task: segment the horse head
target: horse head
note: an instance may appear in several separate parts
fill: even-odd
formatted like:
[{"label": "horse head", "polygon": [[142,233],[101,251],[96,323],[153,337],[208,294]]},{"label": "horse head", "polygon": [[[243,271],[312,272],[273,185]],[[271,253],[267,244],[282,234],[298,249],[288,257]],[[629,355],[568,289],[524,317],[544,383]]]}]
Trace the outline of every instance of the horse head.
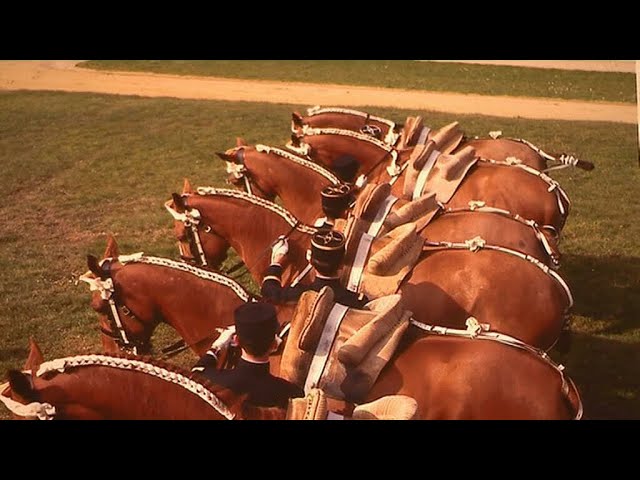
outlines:
[{"label": "horse head", "polygon": [[174,233],[177,240],[181,258],[185,261],[204,267],[218,268],[226,258],[230,243],[215,232],[210,224],[203,224],[199,211],[187,204],[192,193],[190,185],[186,179],[182,195],[172,193],[172,200],[165,202],[165,207],[174,219]]},{"label": "horse head", "polygon": [[11,411],[14,419],[68,420],[131,419],[172,420],[180,419],[211,420],[238,419],[262,420],[285,419],[285,409],[256,407],[246,403],[247,395],[239,395],[225,387],[213,383],[207,379],[178,366],[154,358],[120,353],[112,355],[80,355],[43,362],[39,349],[33,341],[27,366],[31,365],[31,371],[9,370],[6,386],[0,394],[0,401]]},{"label": "horse head", "polygon": [[115,240],[111,235],[103,259],[99,261],[94,255],[87,255],[87,263],[89,270],[78,279],[90,285],[92,293],[91,308],[99,314],[99,324],[102,335],[103,350],[108,353],[115,353],[119,351],[130,351],[137,354],[145,354],[151,351],[150,337],[153,330],[158,323],[153,306],[145,292],[132,292],[125,288],[130,283],[135,283],[144,272],[125,272],[124,266],[120,261]]},{"label": "horse head", "polygon": [[226,170],[229,175],[226,182],[250,194],[273,201],[277,195],[276,189],[272,182],[270,173],[271,165],[264,161],[261,153],[257,152],[255,148],[247,145],[242,138],[238,138],[236,147],[227,150],[223,153],[217,153],[218,157],[225,161],[226,165]]}]

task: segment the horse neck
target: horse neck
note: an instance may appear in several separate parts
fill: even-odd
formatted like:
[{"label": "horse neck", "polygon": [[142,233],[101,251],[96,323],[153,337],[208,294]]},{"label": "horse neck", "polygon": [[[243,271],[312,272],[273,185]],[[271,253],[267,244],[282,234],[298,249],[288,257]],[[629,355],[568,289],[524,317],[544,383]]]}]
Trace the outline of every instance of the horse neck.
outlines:
[{"label": "horse neck", "polygon": [[38,395],[38,401],[48,403],[56,407],[57,412],[56,418],[65,419],[111,419],[134,420],[157,419],[225,419],[222,414],[185,388],[167,380],[136,370],[109,367],[101,365],[89,365],[58,373],[49,379],[37,377],[33,383]]},{"label": "horse neck", "polygon": [[[128,306],[135,309],[135,299],[142,296],[152,305],[145,318],[136,312],[137,318],[153,329],[159,320],[170,325],[198,356],[205,353],[215,335],[214,328],[230,326],[233,321],[232,310],[244,302],[232,289],[215,281],[197,277],[193,274],[168,267],[145,264],[130,264],[114,274],[114,282],[122,294],[125,305],[131,299]],[[129,275],[117,275],[125,270]]]},{"label": "horse neck", "polygon": [[362,139],[345,135],[335,134],[321,134],[317,135],[306,136],[304,140],[312,146],[312,155],[318,158],[319,161],[331,167],[336,159],[342,155],[350,155],[357,159],[360,164],[360,168],[358,174],[366,174],[373,167],[377,164],[384,164],[385,168],[392,161],[391,153],[382,148],[377,145]]},{"label": "horse neck", "polygon": [[226,240],[237,253],[248,268],[252,277],[256,282],[261,283],[270,261],[271,253],[271,246],[279,236],[288,234],[289,252],[287,256],[288,264],[283,273],[283,280],[288,282],[298,273],[294,269],[298,265],[304,262],[305,251],[310,242],[308,235],[297,231],[280,215],[268,209],[242,199],[223,197],[211,196],[202,198],[199,202],[195,202],[194,207],[199,209],[205,222],[212,225],[213,229]]},{"label": "horse neck", "polygon": [[364,115],[364,116],[351,113],[327,112],[305,117],[305,123],[313,128],[339,128],[355,131],[359,131],[366,125],[374,125],[380,128],[382,133],[383,137],[389,132],[389,124],[375,120]]},{"label": "horse neck", "polygon": [[332,183],[329,179],[312,169],[288,159],[278,156],[275,152],[264,156],[261,160],[251,162],[248,157],[246,161],[247,166],[252,173],[263,181],[268,182],[277,196],[281,198],[284,205],[295,217],[308,224],[312,224],[322,213],[320,192],[326,186]]}]

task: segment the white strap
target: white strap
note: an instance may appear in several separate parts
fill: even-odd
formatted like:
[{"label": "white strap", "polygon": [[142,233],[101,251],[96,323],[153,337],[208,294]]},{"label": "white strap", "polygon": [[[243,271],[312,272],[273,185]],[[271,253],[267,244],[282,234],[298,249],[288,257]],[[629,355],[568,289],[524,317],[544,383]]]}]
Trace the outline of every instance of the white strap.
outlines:
[{"label": "white strap", "polygon": [[364,233],[361,238],[359,243],[346,287],[349,290],[356,293],[358,290],[365,262],[368,256],[371,244],[375,237],[372,236],[367,233]]},{"label": "white strap", "polygon": [[384,201],[380,208],[367,232],[370,235],[374,237],[378,235],[383,223],[390,211],[392,207],[398,199],[392,195],[389,195]]},{"label": "white strap", "polygon": [[333,307],[329,314],[325,324],[311,363],[304,388],[305,394],[309,393],[312,388],[319,388],[319,382],[329,357],[329,353],[333,344],[338,329],[349,307],[336,303]]},{"label": "white strap", "polygon": [[431,154],[428,159],[425,163],[419,174],[412,196],[412,200],[416,200],[421,196],[428,177],[432,169],[435,164],[436,160],[441,154],[441,152],[434,150]]},{"label": "white strap", "polygon": [[423,145],[426,143],[427,137],[429,133],[431,130],[430,128],[425,126],[426,127],[423,127],[417,142],[418,145]]},{"label": "white strap", "polygon": [[376,215],[367,232],[362,235],[356,253],[347,284],[347,289],[354,292],[358,291],[365,264],[373,241],[379,233],[381,228],[392,207],[398,199],[394,195],[389,195],[383,202]]}]

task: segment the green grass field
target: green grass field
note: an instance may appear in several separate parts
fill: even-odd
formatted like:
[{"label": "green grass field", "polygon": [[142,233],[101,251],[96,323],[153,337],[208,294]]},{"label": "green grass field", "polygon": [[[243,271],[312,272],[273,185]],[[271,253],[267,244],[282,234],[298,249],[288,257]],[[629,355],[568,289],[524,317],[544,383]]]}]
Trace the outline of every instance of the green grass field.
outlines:
[{"label": "green grass field", "polygon": [[636,99],[635,75],[631,73],[574,71],[502,66],[395,60],[391,61],[377,60],[185,60],[177,61],[107,60],[95,60],[81,63],[80,67],[105,70],[138,71],[187,75],[199,75],[247,79],[358,85],[493,95],[520,96],[635,103]]},{"label": "green grass field", "polygon": [[[162,207],[173,191],[181,191],[183,178],[189,178],[193,185],[224,186],[224,165],[213,153],[234,146],[236,136],[243,136],[248,142],[281,145],[288,140],[291,110],[308,107],[214,101],[197,101],[47,92],[0,92],[0,152],[3,174],[0,178],[0,374],[4,379],[5,369],[22,367],[27,356],[28,337],[34,336],[48,359],[100,350],[97,316],[90,308],[88,285],[75,283],[78,276],[86,271],[86,254],[103,255],[107,234],[114,233],[123,254],[143,251],[148,254],[177,258],[171,218]],[[427,124],[436,128],[457,119],[469,135],[485,135],[491,130],[502,130],[506,136],[523,137],[548,150],[574,153],[597,164],[594,172],[569,169],[554,174],[573,200],[572,209],[561,246],[564,256],[561,272],[571,287],[576,301],[572,316],[575,335],[571,352],[567,356],[551,355],[564,364],[582,392],[587,417],[602,419],[640,419],[640,378],[637,373],[640,357],[640,214],[637,198],[640,177],[636,126],[599,123],[540,121],[379,109],[370,112],[401,122],[409,115],[423,114]],[[166,327],[153,336],[158,348],[178,338]],[[188,351],[174,360],[186,367],[196,358]],[[1,418],[7,418],[5,408],[0,409]]]}]

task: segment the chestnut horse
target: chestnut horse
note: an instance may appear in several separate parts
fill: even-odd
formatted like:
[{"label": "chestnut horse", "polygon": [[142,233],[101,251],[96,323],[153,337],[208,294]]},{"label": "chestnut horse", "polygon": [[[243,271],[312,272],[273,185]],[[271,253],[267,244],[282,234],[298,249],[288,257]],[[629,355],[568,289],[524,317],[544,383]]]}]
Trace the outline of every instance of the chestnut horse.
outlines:
[{"label": "chestnut horse", "polygon": [[[531,262],[507,253],[485,249],[475,252],[448,249],[424,254],[400,287],[408,309],[412,311],[416,320],[426,324],[442,325],[455,328],[463,328],[468,317],[472,315],[482,322],[490,324],[491,329],[517,338],[526,343],[544,349],[550,349],[558,339],[573,299],[568,289],[557,274]],[[317,230],[303,224],[283,208],[263,199],[233,190],[206,188],[199,188],[196,194],[173,194],[173,200],[166,204],[176,220],[175,231],[184,251],[189,251],[192,247],[180,218],[199,218],[198,235],[206,257],[219,255],[209,238],[221,236],[236,250],[257,283],[261,284],[269,262],[269,250],[279,236],[288,234],[289,251],[282,283],[289,284],[296,275],[304,270],[307,264],[304,253],[310,246],[309,234]],[[312,281],[309,275],[302,281]]]},{"label": "chestnut horse", "polygon": [[[227,171],[231,173],[228,181],[254,195],[271,200],[277,196],[292,214],[306,224],[313,224],[322,213],[320,190],[329,185],[338,185],[339,181],[332,173],[321,166],[285,150],[261,145],[249,146],[238,137],[236,147],[216,155],[227,162]],[[529,255],[549,265],[558,266],[560,257],[555,239],[533,221],[485,206],[465,209],[440,208],[437,215],[421,233],[424,238],[437,241],[463,242],[478,235],[490,244],[503,246]],[[391,207],[393,211],[406,204],[407,200],[399,200]],[[183,193],[192,193],[187,181]]]},{"label": "chestnut horse", "polygon": [[[369,402],[388,395],[402,394],[414,398],[418,404],[418,419],[568,419],[580,417],[582,408],[578,392],[573,383],[541,352],[517,343],[506,344],[495,341],[480,341],[485,337],[451,336],[452,332],[438,328],[424,330],[424,326],[414,324],[409,330],[403,343],[387,366],[381,373],[364,402]],[[218,288],[208,293],[193,296],[192,292],[199,289],[201,280],[196,275],[183,275],[178,282],[172,278],[180,273],[170,269],[147,263],[139,263],[134,275],[128,277],[126,283],[117,278],[118,291],[129,300],[127,306],[136,313],[137,320],[148,328],[126,332],[133,341],[141,341],[140,331],[152,331],[157,322],[153,310],[163,310],[166,316],[173,318],[177,331],[186,332],[202,329],[202,324],[209,322],[211,331],[216,326],[222,326],[231,319],[238,293],[229,288]],[[189,314],[189,311],[206,311],[212,302],[218,303],[216,320]],[[278,316],[282,325],[292,319],[293,307],[279,307]],[[163,289],[166,284],[171,284],[173,301],[165,301],[161,295],[154,295],[153,291]],[[271,356],[272,373],[278,375],[281,353]],[[101,268],[95,272],[97,278],[103,272]],[[129,265],[125,264],[119,272],[123,272]],[[154,304],[154,309],[148,309],[150,303]],[[123,322],[124,327],[128,328],[130,324]]]},{"label": "chestnut horse", "polygon": [[[103,342],[103,348],[106,353],[113,353],[122,350],[148,354],[151,350],[151,337],[155,328],[162,322],[172,327],[197,356],[203,356],[217,335],[216,328],[224,328],[233,324],[233,316],[226,314],[228,307],[232,310],[253,298],[244,288],[230,277],[174,260],[137,254],[120,257],[114,237],[109,237],[103,260],[99,261],[92,255],[87,256],[89,271],[79,279],[89,284],[93,293],[90,306],[98,313]],[[222,291],[228,292],[224,306],[215,299],[223,296]],[[189,284],[189,289],[183,291],[182,286]],[[278,308],[285,310],[292,307],[283,306]]]},{"label": "chestnut horse", "polygon": [[[519,165],[505,165],[482,161],[478,161],[472,166],[447,204],[451,208],[466,208],[470,202],[480,200],[493,207],[503,209],[551,229],[557,234],[562,230],[569,212],[570,203],[568,197],[555,181],[546,175],[527,166]],[[352,155],[360,164],[359,174],[367,175],[369,183],[380,183],[393,182],[392,194],[400,198],[404,187],[403,182],[406,163],[410,156],[412,149],[398,150],[366,135],[346,130],[333,129],[305,130],[301,129],[292,135],[292,140],[287,147],[331,169],[336,159],[342,155]]]},{"label": "chestnut horse", "polygon": [[279,408],[254,407],[245,402],[246,396],[236,394],[230,390],[215,384],[203,377],[157,359],[120,353],[109,355],[83,355],[56,359],[48,362],[43,362],[42,357],[35,362],[32,354],[27,364],[27,371],[10,370],[8,374],[10,390],[0,387],[1,400],[17,416],[40,419],[71,420],[223,420],[227,419],[266,420],[280,420],[285,418],[286,410]]},{"label": "chestnut horse", "polygon": [[[590,162],[581,160],[572,155],[562,154],[548,154],[538,147],[523,139],[496,138],[464,138],[455,151],[458,151],[467,146],[471,146],[475,149],[478,156],[497,161],[506,161],[510,156],[519,159],[522,163],[540,171],[544,171],[561,168],[567,166],[574,166],[587,170],[592,170],[595,166]],[[309,109],[306,118],[297,112],[292,112],[292,131],[306,126],[313,128],[335,128],[349,130],[371,135],[380,140],[392,146],[398,142],[399,134],[396,130],[395,122],[363,112],[335,107],[321,108],[317,106]],[[559,165],[549,166],[549,161]],[[408,146],[415,145],[409,140]]]}]

